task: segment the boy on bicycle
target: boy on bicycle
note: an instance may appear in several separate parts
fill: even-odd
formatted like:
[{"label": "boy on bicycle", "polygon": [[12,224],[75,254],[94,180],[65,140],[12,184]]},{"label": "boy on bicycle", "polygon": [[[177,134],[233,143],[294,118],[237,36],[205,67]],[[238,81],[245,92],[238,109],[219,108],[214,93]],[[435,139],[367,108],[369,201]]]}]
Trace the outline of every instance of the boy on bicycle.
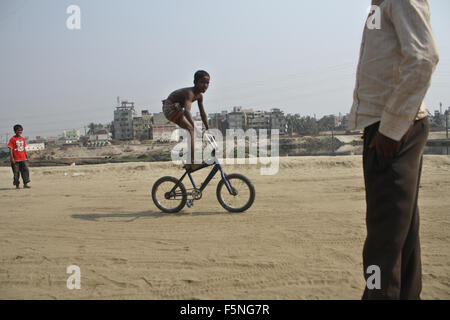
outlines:
[{"label": "boy on bicycle", "polygon": [[203,164],[194,164],[194,130],[199,130],[195,126],[191,111],[191,106],[193,102],[197,101],[201,117],[206,130],[209,130],[208,119],[203,104],[203,95],[209,87],[210,77],[206,71],[200,70],[194,74],[194,87],[190,87],[179,89],[171,93],[166,100],[163,100],[163,105],[162,109],[164,114],[169,121],[173,122],[182,128],[188,130],[191,138],[190,149],[190,156],[186,165],[184,168],[194,170],[198,168]]}]

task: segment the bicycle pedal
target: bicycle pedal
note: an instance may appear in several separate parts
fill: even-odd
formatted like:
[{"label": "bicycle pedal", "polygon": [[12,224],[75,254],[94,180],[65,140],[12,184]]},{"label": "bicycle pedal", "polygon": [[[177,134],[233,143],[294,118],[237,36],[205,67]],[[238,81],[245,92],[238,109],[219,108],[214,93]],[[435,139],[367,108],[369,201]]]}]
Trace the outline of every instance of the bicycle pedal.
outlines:
[{"label": "bicycle pedal", "polygon": [[193,207],[194,203],[193,204],[193,200],[189,200],[187,201],[187,205],[189,208]]}]

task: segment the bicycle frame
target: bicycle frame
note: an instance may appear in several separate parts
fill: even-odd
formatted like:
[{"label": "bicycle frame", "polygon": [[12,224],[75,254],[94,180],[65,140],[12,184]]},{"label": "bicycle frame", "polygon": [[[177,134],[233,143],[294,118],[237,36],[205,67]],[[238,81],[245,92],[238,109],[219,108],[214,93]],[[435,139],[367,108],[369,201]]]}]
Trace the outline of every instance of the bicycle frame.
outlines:
[{"label": "bicycle frame", "polygon": [[232,190],[230,182],[227,180],[226,175],[224,171],[217,158],[213,158],[214,162],[215,163],[211,171],[204,181],[201,185],[200,189],[197,189],[195,182],[192,176],[192,173],[207,167],[211,166],[213,164],[205,164],[203,165],[199,168],[195,170],[190,170],[192,169],[186,170],[186,171],[183,175],[178,181],[176,185],[174,186],[170,192],[170,194],[174,193],[176,189],[186,176],[186,174],[189,178],[192,184],[193,188],[202,191],[206,188],[209,183],[219,170],[224,181],[225,185],[230,193],[231,194],[232,194]]}]

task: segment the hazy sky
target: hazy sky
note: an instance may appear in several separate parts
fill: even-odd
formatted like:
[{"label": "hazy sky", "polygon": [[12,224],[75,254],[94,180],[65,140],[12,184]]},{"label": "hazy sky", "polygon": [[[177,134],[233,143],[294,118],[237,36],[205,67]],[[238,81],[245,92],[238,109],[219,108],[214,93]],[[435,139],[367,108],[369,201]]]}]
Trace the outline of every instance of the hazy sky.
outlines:
[{"label": "hazy sky", "polygon": [[[288,113],[319,116],[349,112],[363,27],[370,0],[225,0],[0,0],[0,136],[11,135],[14,123],[21,123],[24,127],[24,135],[32,137],[56,135],[67,129],[79,129],[91,122],[105,123],[112,120],[117,96],[135,102],[138,111],[160,112],[162,99],[175,89],[191,85],[194,72],[199,69],[207,70],[211,76],[211,85],[205,96],[205,106],[208,113],[229,110],[234,106],[267,110],[276,106]],[[450,0],[430,0],[432,20],[441,59],[425,102],[430,110],[438,109],[440,102],[450,107],[450,43],[448,33],[450,29]],[[69,30],[66,26],[67,14],[66,9],[71,3],[81,7],[81,30]],[[194,105],[194,114],[199,109]]]}]

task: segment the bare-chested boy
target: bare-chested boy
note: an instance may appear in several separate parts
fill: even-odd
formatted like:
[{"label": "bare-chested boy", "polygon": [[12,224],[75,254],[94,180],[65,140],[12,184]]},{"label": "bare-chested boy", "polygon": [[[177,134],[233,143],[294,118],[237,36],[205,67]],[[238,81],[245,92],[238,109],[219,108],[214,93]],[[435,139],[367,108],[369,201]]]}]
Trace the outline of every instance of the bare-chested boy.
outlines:
[{"label": "bare-chested boy", "polygon": [[194,78],[194,87],[182,88],[171,93],[166,100],[163,100],[163,112],[168,120],[173,122],[182,128],[188,130],[191,136],[190,151],[190,163],[188,157],[188,162],[185,167],[188,169],[194,170],[201,166],[201,164],[194,164],[194,130],[198,130],[195,126],[191,111],[191,106],[193,102],[197,101],[201,117],[206,130],[209,130],[207,114],[204,109],[203,102],[203,93],[205,93],[209,86],[210,78],[209,74],[205,71],[200,70],[195,73]]}]

